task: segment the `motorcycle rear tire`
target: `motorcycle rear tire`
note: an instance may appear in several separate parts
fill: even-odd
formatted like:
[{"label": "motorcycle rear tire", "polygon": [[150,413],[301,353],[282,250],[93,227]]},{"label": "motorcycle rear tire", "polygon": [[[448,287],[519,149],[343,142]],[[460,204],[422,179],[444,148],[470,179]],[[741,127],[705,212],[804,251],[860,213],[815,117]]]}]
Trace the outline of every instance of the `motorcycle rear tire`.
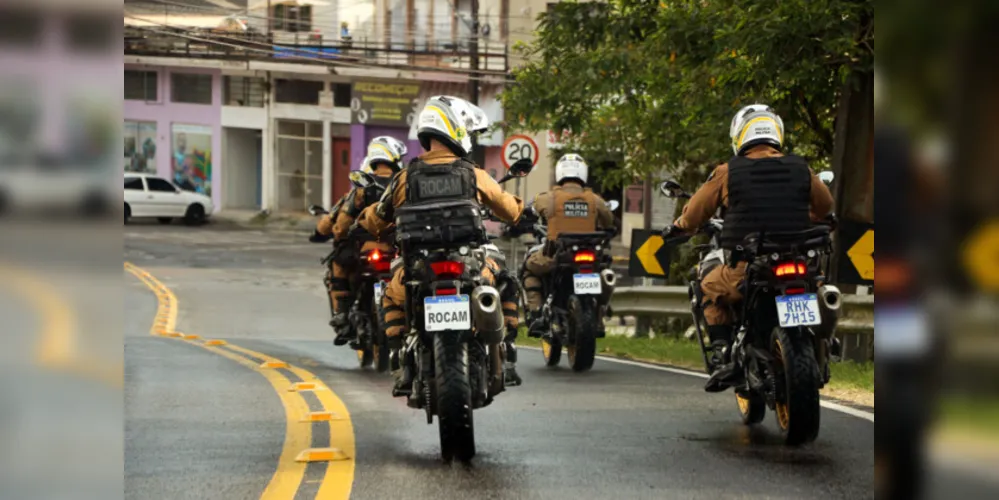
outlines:
[{"label": "motorcycle rear tire", "polygon": [[784,390],[778,392],[775,410],[778,425],[786,445],[797,446],[814,441],[817,437],[820,425],[819,372],[811,343],[806,333],[794,329],[790,330],[777,327],[773,330],[771,342],[772,353],[777,361],[777,370],[778,384],[783,382]]},{"label": "motorcycle rear tire", "polygon": [[580,299],[574,296],[569,299],[569,313],[568,320],[570,332],[574,337],[574,344],[567,347],[567,352],[570,366],[576,373],[590,370],[594,363],[596,347],[596,329],[597,321],[595,304]]},{"label": "motorcycle rear tire", "polygon": [[461,340],[461,335],[455,332],[443,332],[434,336],[435,372],[438,423],[442,457],[447,462],[457,459],[463,462],[471,461],[476,452],[475,445],[468,348],[467,344]]}]

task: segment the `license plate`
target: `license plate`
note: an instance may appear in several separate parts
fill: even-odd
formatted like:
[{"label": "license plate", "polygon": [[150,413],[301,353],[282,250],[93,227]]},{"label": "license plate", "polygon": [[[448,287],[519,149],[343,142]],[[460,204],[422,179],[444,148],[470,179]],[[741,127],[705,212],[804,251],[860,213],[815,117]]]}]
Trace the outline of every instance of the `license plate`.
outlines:
[{"label": "license plate", "polygon": [[431,332],[449,330],[471,330],[470,303],[468,295],[457,295],[455,296],[447,296],[425,297],[424,302],[425,330]]},{"label": "license plate", "polygon": [[378,282],[374,284],[374,299],[376,304],[380,307],[381,302],[384,292],[384,288],[382,282]]},{"label": "license plate", "polygon": [[600,294],[602,289],[600,276],[597,274],[574,274],[574,293],[577,295]]},{"label": "license plate", "polygon": [[925,311],[918,307],[911,306],[882,307],[876,310],[874,321],[876,334],[874,338],[875,355],[887,357],[904,357],[924,355],[929,349],[932,341],[929,322]]},{"label": "license plate", "polygon": [[816,294],[804,294],[800,295],[794,295],[780,296],[776,297],[776,302],[780,327],[812,326],[821,324],[821,320],[818,301]]}]

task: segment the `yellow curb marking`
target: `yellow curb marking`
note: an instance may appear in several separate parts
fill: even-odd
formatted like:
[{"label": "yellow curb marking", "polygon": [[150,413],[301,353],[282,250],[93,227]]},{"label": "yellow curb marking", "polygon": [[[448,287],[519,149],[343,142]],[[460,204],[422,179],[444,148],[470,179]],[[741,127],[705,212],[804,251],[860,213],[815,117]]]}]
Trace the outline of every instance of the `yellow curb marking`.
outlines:
[{"label": "yellow curb marking", "polygon": [[[336,448],[316,448],[303,450],[296,458],[296,462],[340,461],[350,460],[350,457],[341,450]],[[321,498],[321,495],[317,495],[317,498]]]},{"label": "yellow curb marking", "polygon": [[341,420],[340,416],[332,412],[326,411],[322,411],[318,412],[311,412],[303,419],[299,422],[308,423],[322,421]]},{"label": "yellow curb marking", "polygon": [[[195,342],[175,330],[177,317],[177,300],[172,291],[147,272],[125,262],[124,267],[152,290],[159,300],[158,314],[164,317],[163,326],[153,325],[150,334],[160,330],[176,336],[180,341],[204,348],[241,364],[265,377],[277,393],[285,409],[286,423],[285,441],[276,471],[261,496],[261,500],[293,499],[303,481],[307,464],[312,461],[328,461],[327,469],[315,498],[349,499],[354,477],[354,462],[355,444],[352,424],[346,406],[327,386],[312,373],[262,353],[246,349],[217,339]],[[329,413],[329,419],[325,420],[329,426],[330,448],[310,448],[312,437],[312,425],[302,426],[301,422],[319,413]],[[297,390],[288,387],[309,386],[316,396],[326,412],[310,412],[309,405]],[[278,370],[262,367],[267,364],[284,366],[302,380],[314,381],[293,383]],[[262,365],[237,353],[263,360]],[[227,349],[208,348],[227,345]]]}]

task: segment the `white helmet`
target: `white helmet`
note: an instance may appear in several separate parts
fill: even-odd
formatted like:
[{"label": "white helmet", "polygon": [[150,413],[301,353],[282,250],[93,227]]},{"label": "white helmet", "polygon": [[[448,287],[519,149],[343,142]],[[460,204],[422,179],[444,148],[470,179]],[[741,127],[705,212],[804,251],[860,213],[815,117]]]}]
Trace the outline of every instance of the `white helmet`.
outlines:
[{"label": "white helmet", "polygon": [[395,171],[399,171],[401,167],[400,163],[403,155],[407,154],[407,148],[403,142],[390,136],[380,136],[373,139],[369,144],[365,160],[365,166],[370,169],[373,163],[383,163],[387,164]]},{"label": "white helmet", "polygon": [[565,180],[575,179],[580,181],[585,185],[588,179],[588,166],[582,157],[576,154],[566,154],[559,159],[555,167],[555,180],[557,184],[562,184]]},{"label": "white helmet", "polygon": [[428,101],[418,118],[417,135],[422,147],[426,150],[430,150],[430,138],[435,139],[446,145],[457,155],[461,157],[467,157],[472,150],[471,133],[484,131],[490,124],[484,111],[477,106],[459,98],[448,96],[433,96]]},{"label": "white helmet", "polygon": [[730,129],[730,134],[733,150],[736,155],[740,155],[753,146],[765,144],[781,150],[783,143],[784,125],[780,117],[765,104],[753,104],[740,109],[733,118]]}]

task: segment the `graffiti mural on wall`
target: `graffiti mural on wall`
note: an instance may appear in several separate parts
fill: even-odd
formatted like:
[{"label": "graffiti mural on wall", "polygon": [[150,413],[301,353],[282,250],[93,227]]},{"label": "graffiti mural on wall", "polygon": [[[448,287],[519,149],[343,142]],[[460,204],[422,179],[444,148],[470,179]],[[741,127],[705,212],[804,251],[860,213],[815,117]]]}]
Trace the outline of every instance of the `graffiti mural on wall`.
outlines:
[{"label": "graffiti mural on wall", "polygon": [[156,151],[156,123],[128,121],[124,122],[124,168],[125,172],[155,173],[156,169],[155,155]]},{"label": "graffiti mural on wall", "polygon": [[212,127],[198,125],[172,124],[172,135],[171,162],[173,179],[176,185],[186,190],[211,195],[212,166],[211,161]]}]

